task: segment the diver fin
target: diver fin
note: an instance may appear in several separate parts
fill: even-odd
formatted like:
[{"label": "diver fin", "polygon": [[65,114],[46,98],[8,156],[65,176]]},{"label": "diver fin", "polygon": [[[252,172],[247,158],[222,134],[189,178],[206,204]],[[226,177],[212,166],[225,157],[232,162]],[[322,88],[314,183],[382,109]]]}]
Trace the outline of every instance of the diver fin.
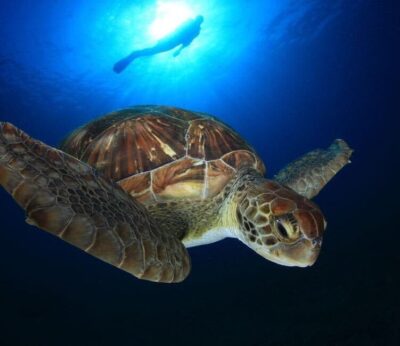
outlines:
[{"label": "diver fin", "polygon": [[120,73],[124,70],[131,64],[133,60],[139,56],[136,52],[131,53],[131,54],[114,64],[113,69],[114,72],[119,74]]},{"label": "diver fin", "polygon": [[327,150],[317,149],[310,152],[289,164],[274,177],[278,182],[291,188],[298,193],[308,198],[316,196],[323,187],[346,165],[351,162],[349,159],[353,151],[346,142],[340,139],[336,139]]}]

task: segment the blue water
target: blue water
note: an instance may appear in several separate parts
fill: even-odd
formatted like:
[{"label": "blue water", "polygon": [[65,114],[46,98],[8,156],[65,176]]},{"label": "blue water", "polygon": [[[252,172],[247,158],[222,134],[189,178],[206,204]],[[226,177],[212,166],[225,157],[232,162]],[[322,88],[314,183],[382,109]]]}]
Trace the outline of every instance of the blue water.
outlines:
[{"label": "blue water", "polygon": [[155,42],[148,29],[157,15],[157,1],[82,1],[3,1],[0,5],[0,120],[12,122],[33,136],[56,146],[67,133],[85,122],[116,109],[139,104],[165,104],[211,113],[231,125],[251,143],[266,162],[269,176],[300,155],[317,147],[327,147],[334,138],[345,138],[355,150],[352,162],[315,198],[329,221],[323,249],[317,264],[307,269],[287,268],[268,262],[234,239],[191,249],[193,269],[187,280],[179,285],[161,285],[138,280],[97,260],[45,233],[25,224],[23,213],[4,191],[0,191],[0,345],[395,345],[400,344],[399,279],[398,165],[399,151],[397,118],[400,110],[399,63],[400,12],[395,1],[195,0],[183,2],[196,14],[202,14],[205,18],[200,35],[175,59],[170,52],[137,60],[119,76],[112,72],[113,64],[134,49],[143,48]]}]

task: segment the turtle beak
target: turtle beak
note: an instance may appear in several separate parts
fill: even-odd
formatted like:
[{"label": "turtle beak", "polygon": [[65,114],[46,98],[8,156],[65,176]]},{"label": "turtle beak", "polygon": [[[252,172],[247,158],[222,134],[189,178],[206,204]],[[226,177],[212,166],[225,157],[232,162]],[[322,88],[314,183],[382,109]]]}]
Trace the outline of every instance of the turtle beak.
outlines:
[{"label": "turtle beak", "polygon": [[274,247],[270,249],[270,251],[273,257],[273,261],[279,264],[287,266],[291,266],[302,267],[312,266],[316,261],[320,252],[322,240],[322,238],[311,240],[303,238],[293,244],[289,244],[281,243]]}]

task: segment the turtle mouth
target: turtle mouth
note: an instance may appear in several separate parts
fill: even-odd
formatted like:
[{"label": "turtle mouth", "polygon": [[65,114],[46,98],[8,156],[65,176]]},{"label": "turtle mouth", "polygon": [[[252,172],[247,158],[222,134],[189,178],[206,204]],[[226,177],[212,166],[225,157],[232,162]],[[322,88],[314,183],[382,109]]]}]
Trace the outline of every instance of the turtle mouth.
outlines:
[{"label": "turtle mouth", "polygon": [[268,255],[260,251],[259,254],[271,261],[278,264],[286,266],[295,267],[303,267],[312,266],[316,261],[320,252],[321,246],[321,240],[319,239],[310,240],[305,238],[301,238],[294,243],[290,244],[280,242],[275,245],[269,249]]}]

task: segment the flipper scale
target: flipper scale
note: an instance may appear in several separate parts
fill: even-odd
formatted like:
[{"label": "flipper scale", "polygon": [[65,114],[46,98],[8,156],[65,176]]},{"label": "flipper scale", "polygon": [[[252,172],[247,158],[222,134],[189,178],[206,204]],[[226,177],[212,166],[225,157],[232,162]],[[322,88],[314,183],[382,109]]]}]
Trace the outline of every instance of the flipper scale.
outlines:
[{"label": "flipper scale", "polygon": [[67,154],[31,138],[26,134],[9,123],[0,123],[0,183],[27,213],[27,222],[53,234],[100,259],[132,274],[136,277],[152,281],[175,282],[182,281],[190,272],[190,258],[181,241],[172,234],[161,232],[145,208],[126,193],[117,185],[100,176],[93,168]]},{"label": "flipper scale", "polygon": [[291,188],[298,193],[308,198],[316,196],[319,192],[343,167],[349,163],[353,151],[344,140],[336,139],[327,150],[318,149],[311,151],[288,165],[277,174],[275,178],[278,182]]}]

